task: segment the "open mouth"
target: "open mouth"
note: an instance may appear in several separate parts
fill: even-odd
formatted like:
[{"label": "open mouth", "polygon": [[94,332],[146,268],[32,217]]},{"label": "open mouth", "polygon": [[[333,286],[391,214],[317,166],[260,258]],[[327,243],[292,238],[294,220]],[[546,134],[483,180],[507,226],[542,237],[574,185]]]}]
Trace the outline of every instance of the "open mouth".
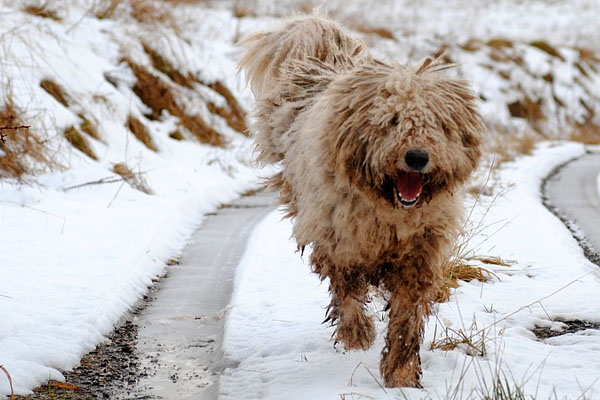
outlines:
[{"label": "open mouth", "polygon": [[394,185],[396,197],[397,199],[403,207],[408,208],[414,206],[417,202],[422,191],[422,182],[423,184],[421,173],[415,172],[401,171],[395,181],[395,185]]}]

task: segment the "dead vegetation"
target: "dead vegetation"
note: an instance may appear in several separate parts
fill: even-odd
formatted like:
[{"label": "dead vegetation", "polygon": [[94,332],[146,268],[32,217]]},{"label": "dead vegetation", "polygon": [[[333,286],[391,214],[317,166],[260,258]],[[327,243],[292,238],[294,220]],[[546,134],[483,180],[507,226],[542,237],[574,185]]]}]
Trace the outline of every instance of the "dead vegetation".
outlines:
[{"label": "dead vegetation", "polygon": [[528,44],[531,46],[537,48],[542,51],[552,56],[561,60],[561,61],[565,61],[564,57],[563,57],[557,49],[546,42],[544,41],[535,41]]},{"label": "dead vegetation", "polygon": [[138,119],[131,115],[128,116],[127,125],[128,129],[132,132],[135,137],[149,149],[156,152],[158,151],[158,147],[154,143],[152,138],[145,125]]},{"label": "dead vegetation", "polygon": [[152,191],[148,185],[148,184],[141,172],[135,173],[131,170],[126,163],[118,163],[113,166],[113,172],[117,174],[123,178],[125,182],[129,184],[133,188],[144,193],[148,194],[152,194]]},{"label": "dead vegetation", "polygon": [[180,141],[185,140],[185,136],[178,130],[172,131],[174,132],[169,133],[169,137],[175,140]]},{"label": "dead vegetation", "polygon": [[157,76],[151,73],[144,67],[134,63],[130,60],[124,60],[132,69],[137,80],[133,88],[134,93],[140,98],[140,100],[150,108],[152,112],[148,117],[155,120],[159,118],[162,112],[166,111],[179,119],[182,126],[202,143],[208,144],[220,147],[225,146],[225,141],[220,133],[211,127],[201,118],[197,115],[191,115],[186,112],[175,99],[171,86]]},{"label": "dead vegetation", "polygon": [[246,114],[235,97],[226,85],[219,81],[211,83],[206,83],[199,80],[189,73],[185,74],[181,72],[169,61],[145,42],[143,45],[144,50],[149,57],[154,68],[166,75],[173,82],[184,87],[193,88],[194,82],[208,87],[223,97],[226,101],[227,107],[220,107],[210,101],[207,105],[210,112],[223,118],[232,129],[247,136],[249,135],[248,128],[246,122]]},{"label": "dead vegetation", "polygon": [[154,49],[146,43],[143,43],[144,50],[149,57],[154,68],[161,72],[167,76],[174,82],[184,87],[191,88],[196,79],[190,74],[185,75],[183,74],[173,66],[173,64],[168,61]]},{"label": "dead vegetation", "polygon": [[66,96],[64,89],[60,85],[53,81],[49,79],[45,79],[40,82],[40,85],[44,90],[65,107],[69,108],[69,103],[67,99],[67,94]]},{"label": "dead vegetation", "polygon": [[590,145],[596,145],[600,144],[600,125],[593,121],[593,117],[589,117],[582,123],[574,123],[572,126],[572,130],[569,136],[569,140],[575,141]]},{"label": "dead vegetation", "polygon": [[50,1],[47,1],[39,5],[33,4],[29,4],[25,6],[23,10],[28,13],[35,16],[45,18],[51,19],[55,21],[61,21],[61,19],[57,12],[49,7]]},{"label": "dead vegetation", "polygon": [[94,152],[87,139],[81,133],[78,129],[73,126],[67,128],[64,132],[64,136],[69,143],[78,150],[94,160],[98,160],[98,158]]},{"label": "dead vegetation", "polygon": [[80,124],[79,129],[84,132],[91,137],[95,139],[100,141],[101,137],[98,130],[98,123],[93,120],[88,118],[82,114],[77,115],[82,121]]},{"label": "dead vegetation", "polygon": [[375,35],[386,39],[395,40],[393,33],[389,30],[385,28],[370,27],[368,26],[358,25],[360,26],[355,27],[356,30],[362,33],[369,35]]},{"label": "dead vegetation", "polygon": [[22,114],[12,102],[8,100],[0,110],[0,126],[3,140],[0,143],[0,178],[14,178],[20,181],[25,174],[43,171],[57,166],[44,144],[34,133],[28,125],[24,123],[20,115]]}]

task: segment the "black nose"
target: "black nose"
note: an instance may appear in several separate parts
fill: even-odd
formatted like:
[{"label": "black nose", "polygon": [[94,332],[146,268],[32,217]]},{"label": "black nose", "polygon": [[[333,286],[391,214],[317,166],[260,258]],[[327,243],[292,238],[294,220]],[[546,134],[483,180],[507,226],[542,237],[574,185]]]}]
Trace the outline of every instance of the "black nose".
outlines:
[{"label": "black nose", "polygon": [[409,150],[405,155],[405,161],[408,167],[415,171],[420,171],[427,165],[429,160],[428,153],[422,150]]}]

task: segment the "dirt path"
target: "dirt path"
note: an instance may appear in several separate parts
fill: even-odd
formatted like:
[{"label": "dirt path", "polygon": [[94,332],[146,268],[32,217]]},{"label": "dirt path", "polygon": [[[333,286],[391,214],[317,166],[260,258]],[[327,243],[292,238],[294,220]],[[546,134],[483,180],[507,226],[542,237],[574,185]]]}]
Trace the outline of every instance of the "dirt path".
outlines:
[{"label": "dirt path", "polygon": [[255,225],[275,207],[275,195],[271,193],[260,193],[240,198],[208,215],[187,246],[180,260],[169,266],[165,275],[159,279],[134,309],[122,318],[122,323],[115,328],[109,342],[101,345],[82,359],[81,366],[72,372],[65,373],[67,385],[53,382],[36,389],[34,395],[16,398],[21,400],[38,399],[150,399],[205,400],[217,398],[220,372],[227,366],[222,360],[221,346],[225,317],[232,292],[235,271],[245,250],[247,241]]},{"label": "dirt path", "polygon": [[600,266],[600,197],[597,186],[597,178],[600,171],[600,153],[594,151],[560,166],[553,171],[544,182],[543,187],[544,204],[566,224],[583,248],[587,257]]}]

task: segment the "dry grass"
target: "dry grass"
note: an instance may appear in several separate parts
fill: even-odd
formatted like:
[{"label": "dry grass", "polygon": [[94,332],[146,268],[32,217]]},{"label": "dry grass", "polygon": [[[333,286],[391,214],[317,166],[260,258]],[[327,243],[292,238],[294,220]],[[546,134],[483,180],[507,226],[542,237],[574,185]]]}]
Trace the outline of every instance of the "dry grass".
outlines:
[{"label": "dry grass", "polygon": [[175,68],[172,63],[171,63],[162,56],[159,53],[146,43],[143,43],[143,48],[146,53],[150,57],[152,64],[154,68],[168,76],[172,81],[180,85],[185,87],[192,88],[193,83],[197,80],[189,74],[185,75]]},{"label": "dry grass", "polygon": [[509,111],[512,117],[522,118],[526,120],[531,123],[537,123],[540,121],[546,119],[542,109],[543,100],[544,99],[540,98],[535,101],[527,97],[523,98],[507,105]]},{"label": "dry grass", "polygon": [[101,137],[98,130],[98,126],[96,122],[92,120],[87,118],[85,115],[81,114],[78,115],[82,121],[79,127],[79,129],[87,134],[91,137],[97,140],[101,140]]},{"label": "dry grass", "polygon": [[255,14],[250,6],[247,4],[242,0],[239,0],[234,4],[233,9],[233,15],[237,18],[243,18],[249,16],[255,16]]},{"label": "dry grass", "polygon": [[149,186],[147,182],[141,173],[135,173],[128,167],[126,163],[118,163],[113,166],[113,172],[119,175],[133,188],[144,193],[148,194],[152,194],[152,191]]},{"label": "dry grass", "polygon": [[141,23],[152,24],[158,23],[167,24],[174,28],[177,27],[177,22],[175,16],[172,14],[170,5],[157,2],[153,0],[129,0],[131,8],[131,16],[137,21]]},{"label": "dry grass", "polygon": [[[19,129],[2,130],[4,141],[0,141],[0,178],[15,178],[19,180],[26,174],[40,171],[58,166],[49,154],[43,143],[34,133],[30,128],[21,128]],[[25,126],[24,122],[20,116],[21,112],[17,108],[10,100],[0,110],[0,127],[16,127]]]},{"label": "dry grass", "polygon": [[98,19],[107,19],[114,18],[116,14],[117,9],[123,2],[123,0],[101,0],[95,10],[95,14]]},{"label": "dry grass", "polygon": [[385,28],[380,28],[364,26],[360,25],[362,26],[359,26],[355,27],[356,30],[362,33],[370,35],[375,35],[386,39],[395,40],[393,33],[389,30]]},{"label": "dry grass", "polygon": [[72,126],[64,130],[64,136],[69,143],[78,150],[95,160],[98,160],[98,158],[92,149],[88,141],[75,127]]},{"label": "dry grass", "polygon": [[181,72],[170,62],[149,45],[145,42],[143,45],[144,50],[149,57],[154,68],[161,72],[170,78],[170,80],[177,84],[188,88],[192,88],[194,83],[199,83],[207,86],[219,94],[226,100],[227,108],[218,106],[213,103],[208,103],[207,105],[210,112],[223,118],[231,128],[247,136],[249,135],[248,128],[246,122],[246,114],[235,97],[226,85],[219,81],[208,84],[200,81],[189,73],[185,74]]},{"label": "dry grass", "polygon": [[60,17],[55,10],[49,8],[49,0],[39,5],[30,4],[25,6],[23,10],[28,13],[35,16],[51,19],[55,21],[61,21]]},{"label": "dry grass", "polygon": [[544,41],[536,41],[529,43],[529,45],[535,47],[544,52],[563,61],[565,61],[564,57],[562,56],[558,50],[546,42]]},{"label": "dry grass", "polygon": [[167,111],[179,119],[182,126],[201,142],[212,145],[221,147],[226,144],[221,134],[211,127],[197,115],[190,115],[178,104],[173,95],[171,87],[167,83],[151,73],[141,66],[134,63],[129,60],[125,60],[131,67],[137,80],[133,88],[134,93],[140,98],[140,100],[150,108],[152,112],[148,117],[152,119],[158,119],[163,111]]},{"label": "dry grass", "polygon": [[593,118],[588,118],[585,122],[581,123],[577,123],[573,124],[572,131],[570,135],[568,139],[590,145],[596,145],[600,144],[600,126],[591,119]]},{"label": "dry grass", "polygon": [[178,130],[172,131],[174,132],[169,133],[169,137],[175,140],[180,141],[185,140],[185,136]]},{"label": "dry grass", "polygon": [[495,48],[493,49],[511,48],[513,47],[513,43],[509,40],[504,38],[495,38],[490,40],[486,43],[488,47]]},{"label": "dry grass", "polygon": [[250,135],[246,122],[246,113],[239,104],[239,103],[227,86],[220,81],[216,81],[216,82],[209,84],[202,83],[221,95],[226,101],[228,108],[219,107],[211,103],[208,104],[208,107],[211,112],[220,116],[225,119],[228,125],[233,129],[246,136]]},{"label": "dry grass", "polygon": [[156,152],[159,151],[157,147],[154,143],[151,136],[146,127],[140,120],[131,115],[128,116],[127,125],[128,129],[132,132],[135,137],[149,149]]},{"label": "dry grass", "polygon": [[64,89],[60,85],[53,81],[48,79],[40,81],[40,86],[49,94],[56,100],[64,106],[68,108],[69,104]]}]

